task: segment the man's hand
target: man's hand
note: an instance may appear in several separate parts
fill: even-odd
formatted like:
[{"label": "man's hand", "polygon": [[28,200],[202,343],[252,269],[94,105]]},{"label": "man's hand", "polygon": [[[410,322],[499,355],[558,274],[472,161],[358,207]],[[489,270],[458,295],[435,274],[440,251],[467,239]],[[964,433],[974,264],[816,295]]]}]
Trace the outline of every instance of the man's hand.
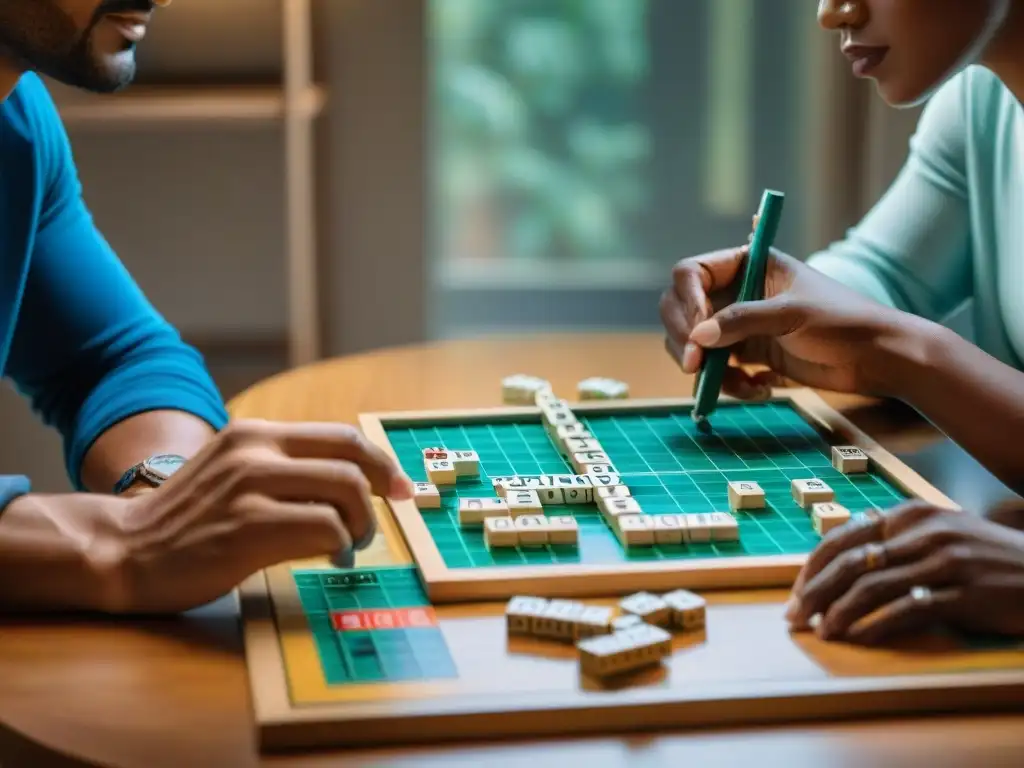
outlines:
[{"label": "man's hand", "polygon": [[899,633],[919,630],[935,623],[970,631],[1024,636],[1024,533],[967,513],[942,509],[916,500],[859,523],[852,523],[830,532],[812,554],[796,582],[787,617],[796,627],[805,627],[812,617],[821,615],[817,633],[825,639],[841,639],[864,644],[877,644]]},{"label": "man's hand", "polygon": [[878,346],[902,341],[913,348],[919,341],[912,336],[928,324],[872,301],[785,254],[773,250],[767,264],[763,300],[733,303],[748,251],[745,247],[713,252],[681,260],[673,270],[672,283],[663,294],[659,308],[667,336],[667,348],[688,374],[698,371],[706,349],[732,347],[739,362],[767,366],[770,370],[752,375],[731,365],[722,384],[724,393],[744,399],[760,398],[787,379],[812,387],[865,394],[887,394],[886,371]]},{"label": "man's hand", "polygon": [[371,494],[406,500],[414,493],[413,485],[393,460],[350,425],[246,421],[232,423],[162,486],[118,501],[123,506],[119,514],[118,532],[124,554],[120,577],[121,604],[116,609],[132,612],[173,612],[204,604],[230,591],[252,573],[283,561],[342,553],[369,544],[375,529]]}]

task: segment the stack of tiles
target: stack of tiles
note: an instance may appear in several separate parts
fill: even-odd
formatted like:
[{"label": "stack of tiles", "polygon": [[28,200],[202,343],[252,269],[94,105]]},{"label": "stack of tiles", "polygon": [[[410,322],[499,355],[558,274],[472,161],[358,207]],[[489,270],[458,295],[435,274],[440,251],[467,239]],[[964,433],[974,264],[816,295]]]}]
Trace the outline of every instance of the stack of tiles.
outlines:
[{"label": "stack of tiles", "polygon": [[575,644],[578,650],[581,672],[602,679],[660,663],[671,654],[672,631],[692,631],[704,628],[706,604],[703,598],[685,590],[677,590],[661,596],[645,592],[635,593],[620,600],[617,611],[610,607],[588,605],[578,601],[530,596],[514,596],[506,606],[506,626],[509,637],[527,637]]}]

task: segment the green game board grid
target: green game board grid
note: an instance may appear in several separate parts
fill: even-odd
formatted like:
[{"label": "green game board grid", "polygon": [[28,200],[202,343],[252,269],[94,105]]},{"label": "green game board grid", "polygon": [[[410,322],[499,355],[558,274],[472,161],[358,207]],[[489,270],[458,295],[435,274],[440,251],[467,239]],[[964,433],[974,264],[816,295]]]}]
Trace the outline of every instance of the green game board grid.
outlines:
[{"label": "green game board grid", "polygon": [[[430,607],[414,566],[397,566],[386,568],[349,570],[294,570],[293,578],[316,645],[325,679],[328,685],[452,678],[458,675],[441,630],[435,627],[376,629],[365,631],[336,631],[331,623],[331,612],[340,611]],[[346,585],[347,580],[374,578],[374,583],[357,583]]]},{"label": "green game board grid", "polygon": [[727,481],[757,481],[765,491],[767,509],[733,512],[739,524],[740,541],[623,548],[593,504],[544,506],[545,515],[573,514],[579,525],[578,545],[487,549],[481,528],[461,529],[458,520],[458,498],[495,496],[490,477],[509,475],[575,474],[570,464],[557,450],[538,418],[499,422],[388,427],[386,433],[405,471],[416,481],[427,481],[421,449],[433,446],[476,451],[480,458],[480,477],[458,479],[456,486],[440,486],[442,508],[421,510],[424,521],[448,568],[581,563],[591,564],[731,556],[806,554],[821,540],[813,529],[809,514],[792,500],[791,480],[816,477],[834,489],[836,501],[858,515],[871,508],[885,508],[905,499],[902,493],[876,472],[845,476],[832,467],[829,442],[786,402],[724,405],[714,414],[712,435],[699,433],[686,408],[673,411],[623,412],[613,415],[580,415],[646,513],[655,515],[728,511]]}]

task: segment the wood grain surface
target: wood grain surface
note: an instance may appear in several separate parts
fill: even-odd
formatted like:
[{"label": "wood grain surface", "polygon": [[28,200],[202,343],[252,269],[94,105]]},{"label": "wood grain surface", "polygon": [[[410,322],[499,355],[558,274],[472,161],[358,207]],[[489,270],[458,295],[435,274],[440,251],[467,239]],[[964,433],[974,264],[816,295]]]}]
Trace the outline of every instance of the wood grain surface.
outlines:
[{"label": "wood grain surface", "polygon": [[[265,757],[258,755],[235,596],[231,596],[180,618],[121,621],[81,617],[7,619],[0,623],[0,764],[9,765],[222,766],[229,768],[263,765],[450,765],[588,764],[608,766],[647,764],[834,766],[891,766],[1016,765],[1024,751],[1024,715],[898,719],[773,728],[715,729],[654,735],[532,740]],[[570,392],[580,378],[599,374],[625,379],[636,397],[688,397],[693,384],[667,358],[656,333],[474,340],[389,350],[321,363],[277,376],[248,390],[231,403],[233,416],[291,420],[333,420],[355,422],[359,412],[498,406],[501,376],[526,371],[550,379],[558,392]],[[872,403],[855,397],[825,395],[827,400],[888,450],[897,453],[931,450],[939,438],[931,428],[902,408]],[[947,452],[931,460],[929,480],[956,475],[962,455]],[[379,537],[369,556],[388,556],[387,544]],[[741,592],[731,596],[737,605],[748,604]]]}]

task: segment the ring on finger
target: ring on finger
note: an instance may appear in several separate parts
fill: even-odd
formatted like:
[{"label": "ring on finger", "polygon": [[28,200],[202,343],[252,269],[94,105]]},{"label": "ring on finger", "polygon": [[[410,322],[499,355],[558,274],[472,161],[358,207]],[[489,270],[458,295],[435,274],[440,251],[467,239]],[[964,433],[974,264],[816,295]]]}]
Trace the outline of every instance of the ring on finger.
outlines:
[{"label": "ring on finger", "polygon": [[877,527],[879,531],[881,538],[886,538],[886,517],[881,511],[875,508],[870,508],[863,513],[867,525]]},{"label": "ring on finger", "polygon": [[864,556],[865,568],[868,572],[877,570],[885,567],[887,560],[887,553],[884,543],[872,542],[865,546],[864,551]]},{"label": "ring on finger", "polygon": [[925,586],[919,585],[913,587],[910,591],[910,599],[919,607],[927,607],[932,603],[934,598],[932,590]]}]

